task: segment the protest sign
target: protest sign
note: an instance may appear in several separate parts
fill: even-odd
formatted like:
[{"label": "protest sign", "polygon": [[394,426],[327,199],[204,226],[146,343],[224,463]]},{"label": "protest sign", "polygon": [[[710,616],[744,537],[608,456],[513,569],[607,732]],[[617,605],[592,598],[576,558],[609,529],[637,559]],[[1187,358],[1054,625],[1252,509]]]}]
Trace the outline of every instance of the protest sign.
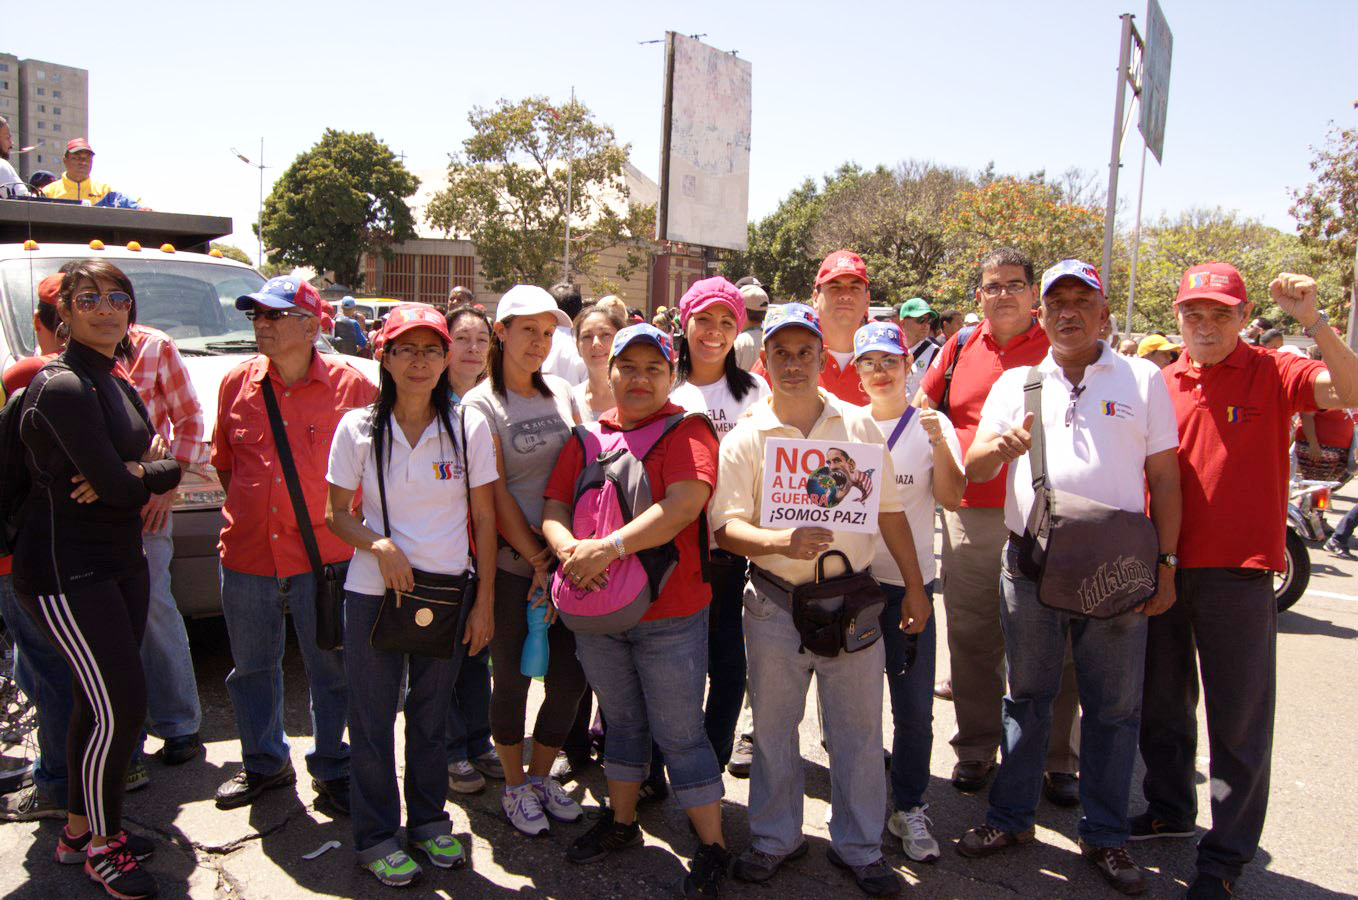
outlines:
[{"label": "protest sign", "polygon": [[766,441],[761,494],[761,527],[781,529],[815,525],[837,531],[873,533],[877,531],[880,492],[876,490],[882,469],[883,448],[880,444],[771,438]]}]

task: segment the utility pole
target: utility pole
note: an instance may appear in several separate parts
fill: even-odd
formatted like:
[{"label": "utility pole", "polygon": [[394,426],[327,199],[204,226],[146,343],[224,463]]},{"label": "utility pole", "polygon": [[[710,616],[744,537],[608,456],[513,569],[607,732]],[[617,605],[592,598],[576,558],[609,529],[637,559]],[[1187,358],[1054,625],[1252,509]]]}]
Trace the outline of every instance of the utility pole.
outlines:
[{"label": "utility pole", "polygon": [[[564,247],[563,252],[563,283],[570,283],[570,245],[571,215],[573,203],[573,124],[568,119],[567,157],[568,169],[568,176]],[[575,91],[572,85],[571,92],[571,109],[575,107]]]},{"label": "utility pole", "polygon": [[235,148],[231,148],[231,152],[244,163],[259,170],[259,182],[257,220],[257,266],[263,267],[264,263],[262,251],[262,227],[264,180],[264,137],[260,138],[260,152],[256,162],[252,162],[249,158],[242,154]]},{"label": "utility pole", "polygon": [[1116,99],[1110,159],[1109,185],[1107,194],[1101,272],[1106,281],[1111,275],[1112,255],[1121,146],[1124,132],[1124,108],[1133,31],[1132,14],[1124,14],[1120,17],[1122,25],[1117,71]]}]

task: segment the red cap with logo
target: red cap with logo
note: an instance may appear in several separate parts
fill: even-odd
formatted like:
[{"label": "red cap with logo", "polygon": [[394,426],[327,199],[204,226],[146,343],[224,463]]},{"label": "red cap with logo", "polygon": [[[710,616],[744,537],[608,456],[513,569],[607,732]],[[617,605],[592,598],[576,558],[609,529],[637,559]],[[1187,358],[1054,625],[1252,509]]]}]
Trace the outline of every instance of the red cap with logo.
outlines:
[{"label": "red cap with logo", "polygon": [[433,329],[446,344],[451,340],[445,316],[429,304],[409,303],[397,306],[387,313],[381,335],[381,341],[385,343],[414,328],[425,327]]},{"label": "red cap with logo", "polygon": [[859,255],[851,251],[841,250],[832,253],[825,258],[820,267],[816,276],[815,287],[818,288],[825,283],[843,275],[847,275],[855,277],[867,284],[868,280],[866,265]]},{"label": "red cap with logo", "polygon": [[1227,263],[1207,263],[1189,268],[1183,276],[1174,302],[1174,306],[1196,299],[1205,299],[1233,306],[1247,302],[1246,289],[1242,278],[1236,268]]},{"label": "red cap with logo", "polygon": [[38,285],[38,297],[40,303],[56,307],[64,277],[62,273],[58,272],[43,278]]},{"label": "red cap with logo", "polygon": [[77,137],[68,141],[65,152],[68,154],[73,152],[82,151],[87,151],[93,154],[95,153],[85,137]]}]

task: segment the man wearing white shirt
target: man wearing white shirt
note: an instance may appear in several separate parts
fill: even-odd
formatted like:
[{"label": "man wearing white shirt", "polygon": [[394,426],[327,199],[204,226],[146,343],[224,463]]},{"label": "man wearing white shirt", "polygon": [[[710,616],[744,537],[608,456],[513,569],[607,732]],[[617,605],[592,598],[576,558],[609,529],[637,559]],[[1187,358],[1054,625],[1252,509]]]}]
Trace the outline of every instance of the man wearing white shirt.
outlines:
[{"label": "man wearing white shirt", "polygon": [[14,169],[9,160],[10,153],[12,148],[12,135],[8,122],[4,117],[0,115],[0,199],[8,199],[28,197],[31,193],[27,185]]},{"label": "man wearing white shirt", "polygon": [[[541,368],[542,373],[559,376],[573,386],[581,383],[588,378],[588,371],[585,363],[579,354],[571,327],[558,325],[553,333],[551,348]],[[572,322],[582,309],[582,297],[578,286],[564,282],[553,286],[550,292],[559,307]]]},{"label": "man wearing white shirt", "polygon": [[1154,594],[1137,610],[1106,619],[1084,617],[1046,607],[1038,601],[1037,584],[1019,571],[1020,541],[1034,498],[1030,460],[1032,414],[1025,414],[1024,386],[1030,367],[1015,367],[1001,376],[986,398],[976,439],[966,454],[966,475],[973,481],[988,481],[1009,463],[1004,519],[1012,535],[1003,558],[1001,611],[1010,688],[1004,699],[1004,753],[990,793],[986,824],[971,829],[958,844],[959,854],[978,858],[1034,839],[1033,821],[1067,636],[1072,644],[1081,698],[1081,850],[1110,884],[1123,893],[1141,893],[1145,880],[1123,847],[1128,838],[1127,807],[1138,738],[1148,616],[1160,614],[1174,604],[1174,557],[1181,517],[1176,424],[1167,389],[1154,364],[1119,356],[1097,337],[1109,314],[1097,270],[1077,260],[1065,260],[1043,273],[1039,320],[1051,343],[1051,352],[1036,368],[1042,376],[1041,409],[1049,486],[1131,512],[1144,511],[1146,486],[1161,551]]}]

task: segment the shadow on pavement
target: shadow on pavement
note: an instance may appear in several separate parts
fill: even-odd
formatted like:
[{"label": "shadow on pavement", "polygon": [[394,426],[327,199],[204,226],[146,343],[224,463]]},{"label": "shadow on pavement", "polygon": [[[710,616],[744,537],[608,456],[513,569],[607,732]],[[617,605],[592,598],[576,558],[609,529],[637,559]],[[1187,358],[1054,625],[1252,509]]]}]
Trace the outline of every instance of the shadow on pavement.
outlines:
[{"label": "shadow on pavement", "polygon": [[1330,621],[1309,616],[1292,609],[1280,614],[1277,620],[1277,628],[1280,633],[1334,637],[1344,639],[1352,639],[1358,636],[1358,631],[1350,627],[1337,625]]}]

